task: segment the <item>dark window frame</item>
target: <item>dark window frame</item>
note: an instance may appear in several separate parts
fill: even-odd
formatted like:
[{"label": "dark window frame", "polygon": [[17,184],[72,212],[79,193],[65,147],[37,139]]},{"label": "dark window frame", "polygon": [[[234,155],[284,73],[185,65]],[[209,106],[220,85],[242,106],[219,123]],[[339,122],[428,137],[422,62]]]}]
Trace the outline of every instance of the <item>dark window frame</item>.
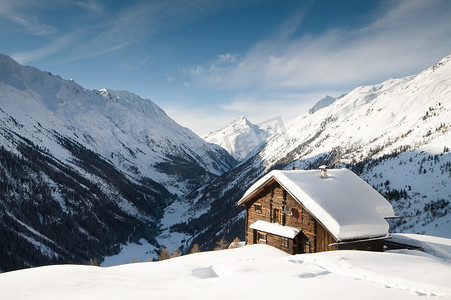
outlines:
[{"label": "dark window frame", "polygon": [[262,204],[254,204],[254,211],[260,213],[262,213]]},{"label": "dark window frame", "polygon": [[287,248],[289,247],[289,239],[285,237],[281,237],[281,246]]}]

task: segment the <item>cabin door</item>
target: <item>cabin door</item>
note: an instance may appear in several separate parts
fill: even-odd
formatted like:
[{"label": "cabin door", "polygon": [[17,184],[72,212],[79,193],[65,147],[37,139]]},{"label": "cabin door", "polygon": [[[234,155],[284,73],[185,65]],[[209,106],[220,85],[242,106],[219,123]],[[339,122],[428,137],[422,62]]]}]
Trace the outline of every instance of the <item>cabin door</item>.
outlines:
[{"label": "cabin door", "polygon": [[309,253],[311,252],[310,247],[310,243],[308,239],[303,232],[302,232],[298,234],[295,239],[295,248],[296,254]]}]

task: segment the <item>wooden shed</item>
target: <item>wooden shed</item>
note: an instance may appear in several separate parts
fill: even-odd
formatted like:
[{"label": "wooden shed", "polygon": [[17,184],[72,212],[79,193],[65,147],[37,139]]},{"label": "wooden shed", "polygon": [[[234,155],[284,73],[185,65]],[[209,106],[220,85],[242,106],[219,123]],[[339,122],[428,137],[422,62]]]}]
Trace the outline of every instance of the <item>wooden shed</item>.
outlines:
[{"label": "wooden shed", "polygon": [[394,217],[394,212],[390,203],[381,195],[363,180],[348,169],[336,169],[326,170],[314,170],[272,171],[260,179],[249,188],[237,204],[246,207],[245,231],[246,244],[267,244],[292,254],[320,252],[324,251],[349,249],[379,251],[383,251],[384,239],[389,237],[387,218]]}]

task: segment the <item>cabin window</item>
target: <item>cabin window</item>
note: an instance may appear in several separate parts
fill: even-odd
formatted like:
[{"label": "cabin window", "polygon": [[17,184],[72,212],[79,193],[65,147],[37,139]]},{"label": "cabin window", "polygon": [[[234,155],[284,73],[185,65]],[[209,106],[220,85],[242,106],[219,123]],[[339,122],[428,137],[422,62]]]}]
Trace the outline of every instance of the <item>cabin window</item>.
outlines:
[{"label": "cabin window", "polygon": [[266,242],[266,238],[267,238],[265,233],[258,232],[257,234],[258,240],[262,242]]},{"label": "cabin window", "polygon": [[286,248],[290,247],[289,246],[288,238],[282,237],[281,240],[281,246]]},{"label": "cabin window", "polygon": [[301,222],[301,215],[300,211],[296,208],[292,208],[292,217],[294,222]]},{"label": "cabin window", "polygon": [[274,209],[273,212],[273,222],[281,223],[281,216],[280,209]]},{"label": "cabin window", "polygon": [[254,206],[255,212],[261,213],[262,209],[262,205],[260,204],[255,204]]}]

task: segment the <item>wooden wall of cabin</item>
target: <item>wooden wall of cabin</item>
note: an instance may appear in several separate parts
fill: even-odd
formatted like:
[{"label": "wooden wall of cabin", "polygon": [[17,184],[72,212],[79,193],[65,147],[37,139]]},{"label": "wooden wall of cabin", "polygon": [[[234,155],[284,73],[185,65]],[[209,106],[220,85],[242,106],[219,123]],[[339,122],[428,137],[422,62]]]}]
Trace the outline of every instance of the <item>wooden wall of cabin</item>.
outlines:
[{"label": "wooden wall of cabin", "polygon": [[[374,240],[355,242],[348,242],[340,244],[337,244],[337,241],[327,229],[325,229],[318,221],[317,225],[316,246],[316,252],[320,252],[338,250],[355,250],[374,251],[378,251],[382,252],[383,248],[384,240]],[[331,246],[331,244],[336,244]]]},{"label": "wooden wall of cabin", "polygon": [[357,242],[340,244],[338,245],[338,249],[341,250],[355,250],[374,251],[383,252],[384,240],[382,239],[379,240],[374,240]]},{"label": "wooden wall of cabin", "polygon": [[[270,245],[292,254],[301,253],[310,253],[337,250],[358,250],[383,251],[383,240],[367,241],[342,244],[332,246],[328,246],[337,242],[330,232],[319,222],[300,204],[288,193],[283,189],[277,181],[273,180],[260,190],[258,193],[245,203],[246,211],[246,230],[245,235],[247,244],[262,243]],[[248,227],[258,220],[270,222],[276,222],[280,224],[298,229],[302,231],[294,240],[289,239],[289,243],[288,247],[282,246],[282,237],[275,235],[267,234],[267,239],[263,242],[257,240],[256,231]],[[274,209],[278,209],[279,213],[277,218],[275,218]]]},{"label": "wooden wall of cabin", "polygon": [[[294,241],[292,239],[286,238],[276,235],[260,231],[254,230],[254,235],[253,233],[254,239],[253,244],[266,244],[281,250],[289,253],[290,254],[296,254]],[[265,239],[260,239],[260,238],[263,234],[264,235]]]},{"label": "wooden wall of cabin", "polygon": [[321,223],[317,222],[316,231],[316,252],[321,252],[334,250],[338,250],[338,246],[329,246],[329,245],[337,242],[335,238],[332,235]]},{"label": "wooden wall of cabin", "polygon": [[[288,193],[282,188],[278,182],[272,181],[259,191],[256,195],[246,202],[246,230],[245,234],[247,243],[251,244],[255,243],[254,230],[248,227],[258,220],[270,222],[276,222],[280,224],[302,230],[303,235],[302,240],[303,246],[298,245],[301,241],[301,239],[295,241],[291,240],[290,245],[291,252],[295,253],[295,249],[298,249],[299,253],[310,253],[315,252],[316,244],[315,245],[316,235],[316,221],[311,214]],[[266,242],[279,249],[281,236],[276,239],[274,237],[273,242]],[[275,208],[279,210],[278,218],[274,212]]]},{"label": "wooden wall of cabin", "polygon": [[254,230],[248,227],[252,224],[258,220],[263,220],[271,223],[271,214],[270,205],[272,196],[272,192],[270,186],[266,186],[261,190],[253,197],[245,203],[246,207],[246,228],[245,237],[247,244],[254,244],[255,239],[254,234]]},{"label": "wooden wall of cabin", "polygon": [[298,246],[298,253],[312,253],[317,251],[315,243],[316,239],[316,232],[317,222],[315,218],[300,204],[289,194],[287,196],[287,204],[289,207],[289,213],[287,219],[286,226],[294,227],[302,231],[297,239],[302,243],[301,247]]}]

